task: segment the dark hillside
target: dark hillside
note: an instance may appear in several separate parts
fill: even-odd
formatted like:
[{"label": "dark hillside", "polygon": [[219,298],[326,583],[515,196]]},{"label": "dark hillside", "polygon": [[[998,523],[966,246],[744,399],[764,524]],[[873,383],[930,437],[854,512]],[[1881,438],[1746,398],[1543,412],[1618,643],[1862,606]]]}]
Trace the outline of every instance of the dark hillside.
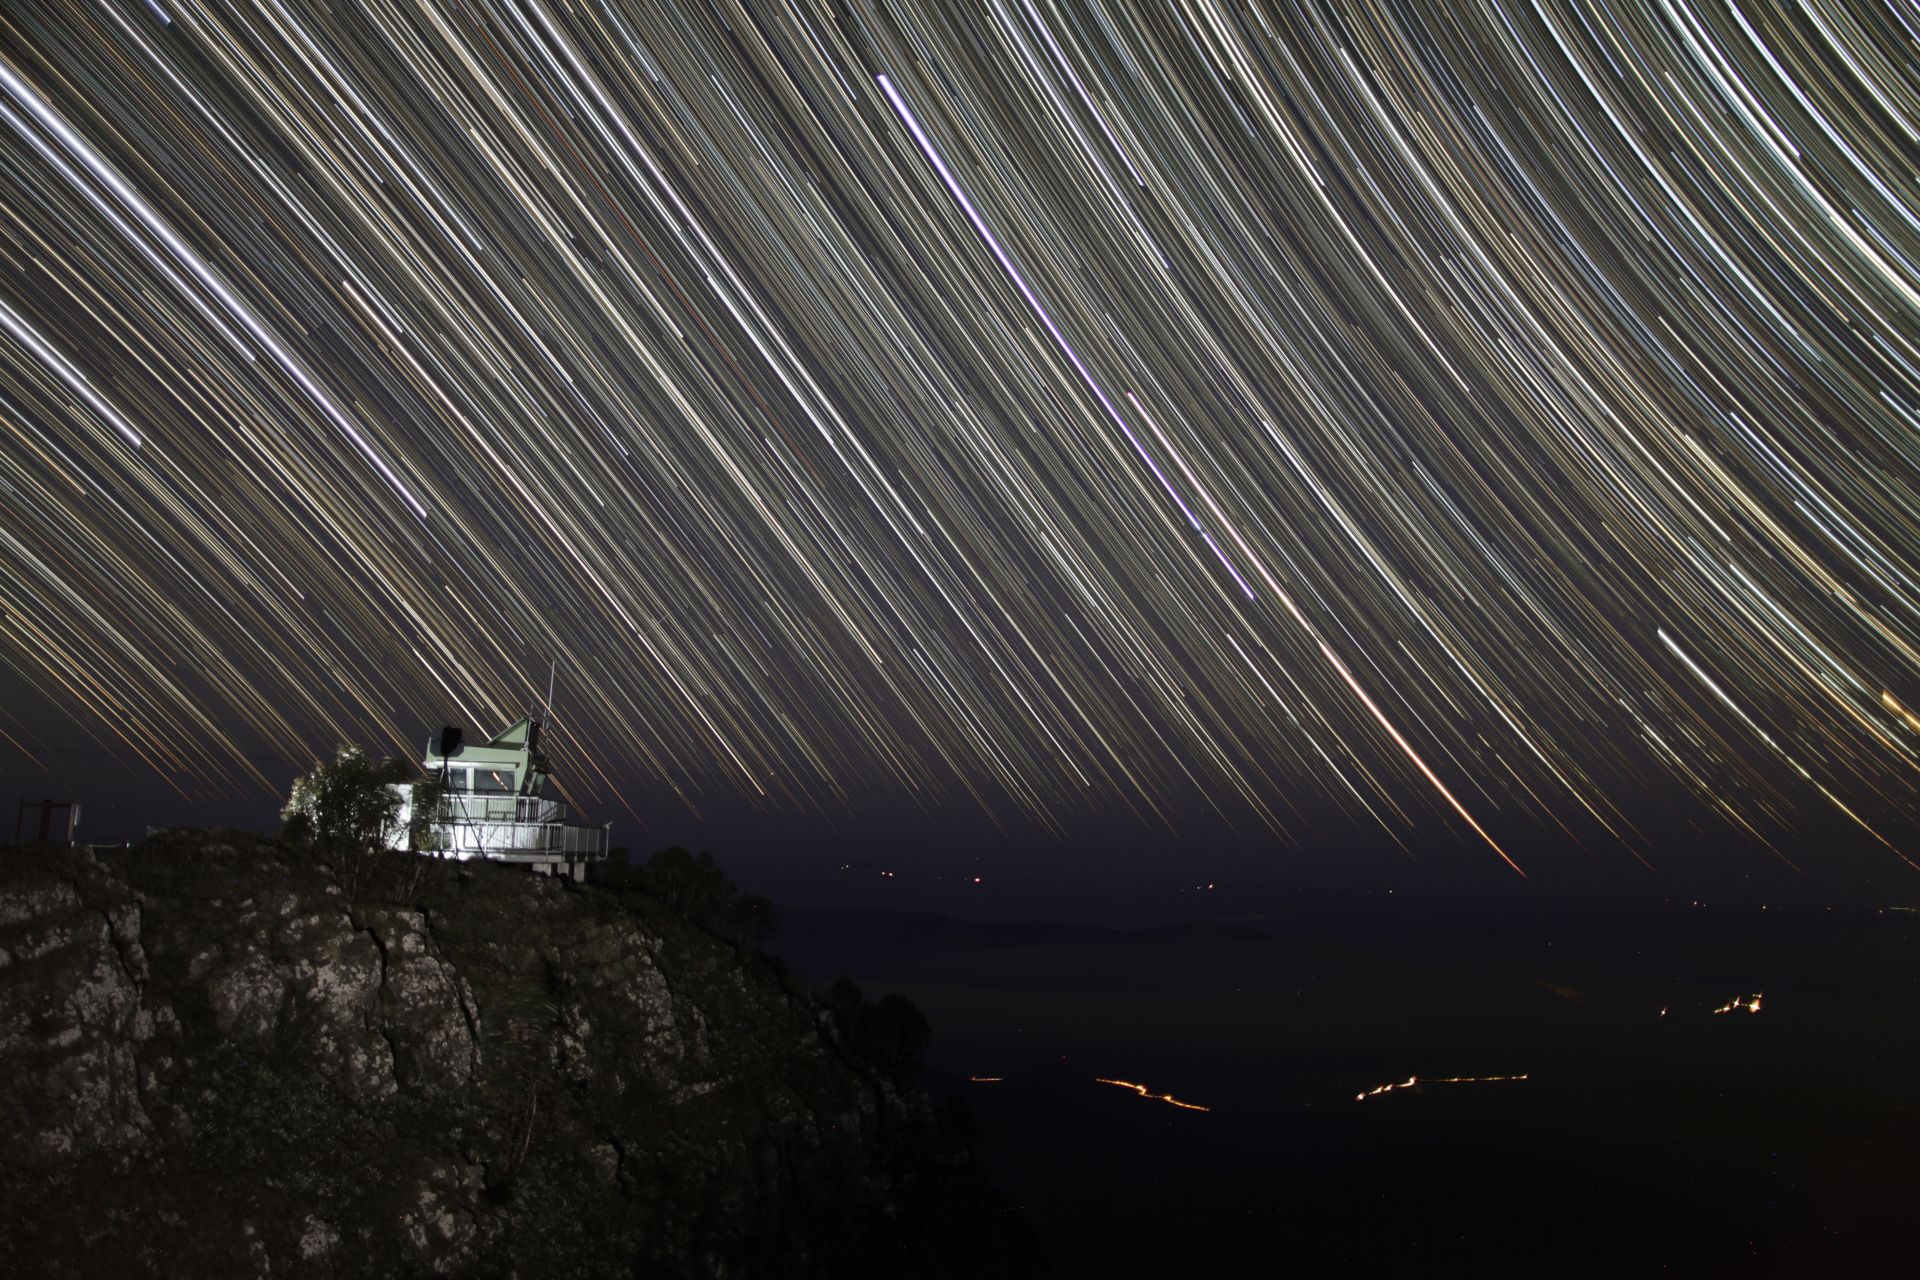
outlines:
[{"label": "dark hillside", "polygon": [[0,1270],[10,1275],[350,1275],[699,1276],[998,1275],[1016,1272],[1015,1227],[902,1062],[867,1052],[845,1022],[758,957],[738,951],[637,894],[541,878],[516,869],[384,855],[369,871],[240,832],[165,835],[129,849],[24,848],[0,852],[0,1201]]}]

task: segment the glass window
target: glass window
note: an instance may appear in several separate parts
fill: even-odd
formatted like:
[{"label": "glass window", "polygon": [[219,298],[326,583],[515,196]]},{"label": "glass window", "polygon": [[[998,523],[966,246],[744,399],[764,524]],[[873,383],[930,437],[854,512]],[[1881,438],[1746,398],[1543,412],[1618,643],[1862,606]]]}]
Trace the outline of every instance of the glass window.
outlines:
[{"label": "glass window", "polygon": [[450,767],[446,771],[448,793],[467,793],[471,791],[471,777],[470,770],[465,767]]},{"label": "glass window", "polygon": [[482,794],[513,794],[515,790],[515,772],[509,769],[495,769],[482,767],[474,771],[474,792]]}]

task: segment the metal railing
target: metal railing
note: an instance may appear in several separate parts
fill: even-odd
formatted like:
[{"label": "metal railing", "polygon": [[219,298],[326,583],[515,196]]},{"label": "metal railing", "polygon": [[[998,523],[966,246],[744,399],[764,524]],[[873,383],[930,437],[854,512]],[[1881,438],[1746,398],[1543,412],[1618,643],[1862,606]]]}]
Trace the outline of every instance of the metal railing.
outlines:
[{"label": "metal railing", "polygon": [[567,823],[565,805],[536,797],[449,796],[432,828],[437,842],[451,855],[517,859],[558,859],[594,861],[606,859],[611,826],[593,827]]},{"label": "metal railing", "polygon": [[476,793],[453,793],[442,798],[441,818],[454,821],[524,823],[565,822],[568,809],[563,803],[537,796],[495,795]]}]

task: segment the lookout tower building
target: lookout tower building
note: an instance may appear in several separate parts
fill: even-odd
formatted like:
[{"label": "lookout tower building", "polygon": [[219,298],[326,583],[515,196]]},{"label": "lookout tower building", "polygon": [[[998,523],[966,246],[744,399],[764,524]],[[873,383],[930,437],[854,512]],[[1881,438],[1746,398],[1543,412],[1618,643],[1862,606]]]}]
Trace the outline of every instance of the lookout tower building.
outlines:
[{"label": "lookout tower building", "polygon": [[[428,742],[422,765],[429,776],[445,780],[447,790],[437,813],[420,827],[420,849],[459,859],[481,858],[527,864],[540,874],[565,874],[582,881],[588,863],[606,858],[611,826],[586,826],[569,822],[566,805],[541,795],[552,770],[539,747],[540,721],[525,716],[483,745],[467,745],[461,729],[448,726]],[[410,794],[403,802],[398,829],[401,848],[415,829]]]}]

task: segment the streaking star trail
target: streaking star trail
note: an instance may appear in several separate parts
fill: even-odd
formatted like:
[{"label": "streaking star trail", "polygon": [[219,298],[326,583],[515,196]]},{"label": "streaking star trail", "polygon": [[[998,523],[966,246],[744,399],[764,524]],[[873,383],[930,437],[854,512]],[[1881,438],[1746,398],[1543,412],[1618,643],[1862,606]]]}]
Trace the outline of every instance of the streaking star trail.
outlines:
[{"label": "streaking star trail", "polygon": [[1014,0],[976,7],[367,3],[342,7],[25,4],[0,15],[0,660],[12,674],[0,747],[25,775],[58,767],[33,727],[56,715],[203,805],[281,794],[294,764],[346,740],[413,755],[423,724],[500,724],[539,704],[556,663],[555,768],[587,810],[753,809],[841,823],[909,807],[1073,839],[1114,817],[1146,831],[1228,826],[1306,850],[1345,830],[1423,852],[1445,838],[1517,873],[1571,845],[1658,865],[1663,829],[1714,830],[1795,864],[1842,839],[1895,868],[1920,850],[1920,24],[1899,4],[1094,5]]}]

